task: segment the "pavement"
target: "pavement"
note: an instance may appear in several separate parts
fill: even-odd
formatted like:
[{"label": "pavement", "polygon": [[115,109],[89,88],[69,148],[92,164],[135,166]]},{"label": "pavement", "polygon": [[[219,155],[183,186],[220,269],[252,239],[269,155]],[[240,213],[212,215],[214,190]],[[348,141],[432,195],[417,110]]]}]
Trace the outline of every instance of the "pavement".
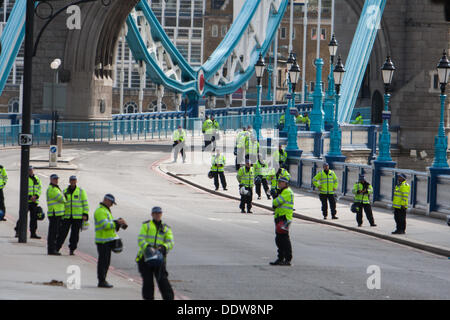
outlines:
[{"label": "pavement", "polygon": [[[62,256],[47,256],[46,239],[28,239],[27,243],[19,243],[14,236],[15,220],[7,214],[7,221],[0,222],[0,270],[0,299],[15,300],[132,300],[141,299],[141,284],[140,279],[133,279],[126,274],[111,267],[108,273],[108,282],[115,286],[111,289],[97,288],[97,259],[91,256],[77,251],[75,256],[70,256],[67,249],[61,249]],[[76,275],[75,270],[79,270],[80,289],[72,288],[72,280]]]},{"label": "pavement", "polygon": [[[294,206],[295,210],[294,217],[318,223],[341,228],[394,242],[450,258],[450,228],[445,221],[421,215],[407,214],[407,227],[405,235],[392,235],[391,232],[395,230],[395,223],[392,210],[372,206],[376,226],[371,228],[364,214],[362,227],[357,226],[355,214],[350,211],[351,201],[339,200],[337,204],[338,220],[331,220],[331,214],[328,215],[328,220],[324,220],[321,211],[321,203],[318,196],[315,192],[292,188],[295,195]],[[213,180],[207,177],[210,167],[211,152],[194,152],[188,153],[186,164],[182,163],[179,156],[178,162],[173,164],[172,159],[160,163],[159,167],[161,171],[184,182],[214,194],[236,200],[240,199],[239,190],[234,163],[234,154],[225,152],[227,163],[225,170],[225,175],[227,183],[227,191],[223,191],[221,185],[219,190],[215,191]],[[272,202],[266,198],[263,191],[261,200],[257,200],[256,192],[253,193],[253,206],[271,210]],[[239,204],[236,201],[236,211],[240,213]]]}]

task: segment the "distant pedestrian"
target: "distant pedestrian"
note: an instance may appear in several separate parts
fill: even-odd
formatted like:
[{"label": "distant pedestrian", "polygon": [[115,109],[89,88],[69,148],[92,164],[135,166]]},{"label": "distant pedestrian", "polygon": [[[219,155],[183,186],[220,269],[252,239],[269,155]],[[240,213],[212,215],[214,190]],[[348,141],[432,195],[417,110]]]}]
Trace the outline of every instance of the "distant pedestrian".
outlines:
[{"label": "distant pedestrian", "polygon": [[331,211],[332,219],[338,219],[337,215],[336,206],[336,200],[334,195],[337,190],[338,186],[338,180],[336,175],[333,171],[329,169],[328,163],[323,163],[323,170],[318,173],[313,179],[313,183],[315,187],[319,188],[320,193],[319,197],[322,204],[322,211],[324,219],[328,218],[327,217],[328,211],[328,206],[327,202],[329,202]]},{"label": "distant pedestrian", "polygon": [[6,211],[4,195],[3,190],[7,183],[8,179],[8,177],[5,169],[1,164],[0,167],[0,209],[3,213],[3,215],[0,219],[0,221],[6,221],[6,218],[3,217],[6,215]]},{"label": "distant pedestrian", "polygon": [[245,213],[245,208],[247,205],[247,213],[252,213],[251,208],[252,208],[252,204],[253,188],[255,175],[254,170],[249,159],[246,159],[245,166],[240,168],[237,174],[237,179],[239,184],[241,199],[239,208],[241,209],[241,213]]},{"label": "distant pedestrian", "polygon": [[174,142],[172,146],[173,148],[174,158],[173,162],[177,162],[178,154],[179,153],[181,153],[183,161],[184,164],[185,162],[186,156],[185,149],[186,131],[181,127],[183,126],[179,125],[177,130],[174,131],[173,136],[173,140]]},{"label": "distant pedestrian", "polygon": [[72,175],[69,179],[69,186],[63,191],[66,198],[65,209],[65,213],[61,222],[61,226],[57,241],[57,247],[56,249],[58,252],[63,245],[70,229],[71,233],[69,243],[70,255],[74,255],[74,251],[76,250],[79,239],[79,234],[82,227],[83,221],[88,221],[89,215],[89,206],[86,191],[77,186],[77,177]]},{"label": "distant pedestrian", "polygon": [[282,192],[272,201],[272,206],[275,211],[274,213],[275,231],[276,235],[275,240],[278,251],[278,258],[274,262],[270,262],[271,265],[277,265],[290,266],[292,258],[292,248],[289,236],[289,227],[292,221],[293,217],[294,195],[292,189],[288,187],[289,180],[285,177],[280,177],[278,181],[278,186]]},{"label": "distant pedestrian", "polygon": [[60,231],[61,220],[65,213],[65,206],[66,200],[64,194],[58,185],[59,177],[55,174],[50,175],[50,184],[46,192],[47,200],[48,211],[49,227],[48,232],[47,243],[48,255],[61,255],[57,250],[57,243],[58,235]]},{"label": "distant pedestrian", "polygon": [[120,239],[116,233],[120,228],[124,229],[128,228],[126,222],[121,218],[114,220],[111,211],[112,206],[116,204],[115,197],[111,194],[105,194],[103,201],[96,210],[94,214],[95,226],[95,242],[97,247],[98,255],[97,269],[98,287],[105,288],[112,288],[113,286],[106,281],[107,273],[110,265],[111,255],[116,243],[116,240]]},{"label": "distant pedestrian", "polygon": [[372,210],[370,202],[370,196],[373,192],[373,188],[369,182],[365,181],[364,175],[359,175],[359,180],[354,185],[352,191],[355,196],[354,198],[354,202],[357,208],[356,216],[356,220],[358,224],[358,227],[362,227],[363,219],[362,213],[363,209],[368,220],[370,224],[370,226],[375,227],[376,225],[374,221]]},{"label": "distant pedestrian", "polygon": [[222,155],[219,149],[216,149],[216,154],[212,156],[211,165],[211,172],[212,172],[214,176],[214,180],[215,190],[217,191],[219,188],[219,178],[220,176],[220,181],[222,185],[223,190],[227,191],[227,184],[226,179],[224,174],[224,170],[226,162],[226,159],[224,155]]},{"label": "distant pedestrian", "polygon": [[162,222],[162,208],[153,206],[151,215],[153,219],[143,222],[138,238],[138,243],[139,249],[136,260],[138,264],[139,271],[143,279],[142,295],[144,300],[154,300],[154,282],[153,277],[155,277],[163,299],[166,300],[173,300],[175,295],[168,279],[168,273],[166,269],[166,257],[169,251],[173,248],[174,244],[173,234],[171,228],[166,224]]},{"label": "distant pedestrian", "polygon": [[407,183],[405,174],[400,174],[398,177],[398,181],[394,191],[393,205],[394,211],[394,217],[396,224],[396,230],[391,234],[405,234],[406,228],[406,211],[408,207],[408,203],[410,194],[410,185]]}]

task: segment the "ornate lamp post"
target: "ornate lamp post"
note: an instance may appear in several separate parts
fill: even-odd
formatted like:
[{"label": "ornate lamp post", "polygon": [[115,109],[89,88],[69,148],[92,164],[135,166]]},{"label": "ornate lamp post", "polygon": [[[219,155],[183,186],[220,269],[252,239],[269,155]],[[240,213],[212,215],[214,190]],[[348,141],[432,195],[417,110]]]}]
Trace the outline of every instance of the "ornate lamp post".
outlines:
[{"label": "ornate lamp post", "polygon": [[325,116],[325,130],[329,130],[333,122],[333,113],[335,97],[335,88],[333,72],[334,57],[336,56],[337,51],[338,47],[338,43],[336,39],[334,33],[330,42],[328,46],[330,55],[330,73],[328,77],[328,85],[327,96],[325,100],[324,106]]},{"label": "ornate lamp post", "polygon": [[255,65],[255,70],[257,81],[257,102],[254,120],[253,122],[253,126],[256,132],[257,139],[259,142],[260,138],[260,134],[262,123],[262,119],[260,111],[261,93],[262,89],[261,80],[264,74],[265,66],[264,60],[261,54],[260,54],[257,62]]},{"label": "ornate lamp post", "polygon": [[345,162],[346,157],[342,155],[341,151],[342,133],[339,126],[338,119],[338,110],[340,95],[340,87],[342,83],[344,76],[346,70],[345,69],[340,56],[339,55],[338,61],[334,69],[333,74],[335,86],[336,94],[336,98],[334,114],[334,120],[333,127],[330,133],[330,146],[329,151],[326,157],[327,162],[331,163],[336,162]]},{"label": "ornate lamp post", "polygon": [[389,103],[391,95],[389,93],[389,89],[392,82],[393,77],[395,70],[394,64],[391,60],[390,56],[388,56],[382,68],[382,76],[385,88],[384,101],[385,102],[383,114],[383,125],[382,132],[380,136],[379,149],[379,154],[376,161],[391,162],[392,160],[390,150],[390,142],[391,136],[389,132],[389,126],[388,121],[390,118]]},{"label": "ornate lamp post", "polygon": [[[291,115],[289,110],[290,115],[289,120],[288,143],[286,149],[288,157],[301,157],[302,151],[298,148],[297,139],[297,128],[294,115]],[[292,90],[291,94],[292,104],[292,109],[295,109],[295,89],[300,77],[301,71],[299,66],[295,59],[289,70],[289,81],[291,85]]]},{"label": "ornate lamp post", "polygon": [[[292,98],[287,101],[287,105],[285,111],[285,119],[284,126],[281,132],[280,133],[280,137],[287,137],[289,130],[290,118],[290,114],[289,110],[291,106],[289,105]],[[296,61],[294,52],[291,52],[286,63],[288,72],[290,71],[292,66],[295,62]],[[288,75],[288,89],[290,94],[292,94],[292,85]]]},{"label": "ornate lamp post", "polygon": [[439,127],[438,134],[435,138],[435,152],[434,161],[432,167],[435,168],[449,168],[449,165],[447,161],[447,154],[448,142],[447,137],[445,133],[444,121],[445,105],[446,97],[445,92],[447,83],[449,82],[450,74],[450,62],[447,57],[446,51],[444,49],[443,55],[437,67],[438,74],[440,85],[441,92],[440,97],[441,104],[440,115],[440,122]]}]

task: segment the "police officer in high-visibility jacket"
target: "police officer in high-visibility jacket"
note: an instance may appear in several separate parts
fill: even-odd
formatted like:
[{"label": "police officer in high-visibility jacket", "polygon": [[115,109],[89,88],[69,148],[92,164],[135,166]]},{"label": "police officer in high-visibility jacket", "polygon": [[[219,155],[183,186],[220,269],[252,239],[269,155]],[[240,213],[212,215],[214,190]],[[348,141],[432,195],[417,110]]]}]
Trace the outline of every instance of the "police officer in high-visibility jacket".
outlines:
[{"label": "police officer in high-visibility jacket", "polygon": [[214,125],[211,119],[207,118],[209,117],[207,115],[206,118],[204,122],[202,127],[202,131],[204,134],[204,140],[205,144],[202,151],[206,150],[207,147],[211,144],[214,132]]},{"label": "police officer in high-visibility jacket", "polygon": [[184,164],[186,157],[185,149],[184,151],[186,136],[186,131],[181,127],[183,126],[179,125],[177,130],[174,131],[173,136],[173,142],[174,140],[173,147],[174,158],[173,162],[177,162],[178,154],[179,153],[181,153],[183,161]]},{"label": "police officer in high-visibility jacket", "polygon": [[72,175],[69,179],[69,186],[63,191],[66,198],[65,209],[65,213],[63,217],[60,230],[57,241],[57,250],[58,252],[64,243],[70,229],[71,233],[69,243],[70,255],[74,255],[74,251],[76,250],[79,239],[79,235],[83,222],[88,220],[89,214],[89,206],[86,191],[77,186],[77,177]]},{"label": "police officer in high-visibility jacket", "polygon": [[248,132],[246,127],[243,127],[242,131],[241,131],[237,134],[235,143],[234,152],[235,157],[236,155],[235,162],[235,166],[236,170],[239,170],[240,166],[244,164],[245,162],[245,138],[249,136],[249,132]]},{"label": "police officer in high-visibility jacket", "polygon": [[362,214],[363,208],[369,222],[372,227],[375,227],[376,225],[374,221],[373,215],[370,202],[370,196],[373,192],[373,188],[369,182],[365,181],[364,175],[359,175],[359,180],[355,183],[353,187],[352,192],[355,196],[354,197],[354,201],[357,206],[356,219],[359,227],[361,227],[363,221]]},{"label": "police officer in high-visibility jacket", "polygon": [[283,149],[282,145],[279,145],[278,150],[274,153],[273,158],[274,163],[278,163],[279,167],[282,168],[286,168],[287,152]]},{"label": "police officer in high-visibility jacket", "polygon": [[322,211],[324,219],[328,218],[327,217],[328,208],[327,201],[329,202],[331,211],[332,219],[338,219],[337,215],[336,206],[336,202],[334,194],[338,187],[338,180],[336,175],[333,171],[329,169],[328,163],[323,163],[323,170],[318,173],[313,179],[313,183],[315,187],[319,188],[320,194],[320,198],[322,205]]},{"label": "police officer in high-visibility jacket", "polygon": [[[137,261],[139,270],[143,279],[142,295],[144,300],[154,300],[154,286],[153,277],[156,278],[159,289],[164,300],[174,300],[174,293],[172,288],[168,279],[168,273],[166,269],[166,257],[169,251],[173,248],[174,244],[173,234],[171,228],[166,224],[162,222],[162,209],[159,207],[152,207],[152,220],[150,220],[143,222],[138,238],[138,243],[139,249],[136,260]],[[148,247],[159,250],[163,256],[163,262],[158,266],[151,266],[145,262],[145,253]]]},{"label": "police officer in high-visibility jacket", "polygon": [[49,225],[47,241],[48,255],[61,255],[57,249],[57,242],[58,236],[60,229],[61,220],[65,213],[65,207],[66,199],[64,194],[58,185],[59,177],[55,174],[50,175],[50,184],[46,192],[47,200],[48,211]]},{"label": "police officer in high-visibility jacket", "polygon": [[[0,166],[0,210],[2,210],[5,215],[6,213],[6,209],[5,205],[4,196],[3,190],[6,185],[8,178],[5,168],[1,165]],[[6,220],[3,215],[3,217],[0,220],[1,221],[6,221]]]},{"label": "police officer in high-visibility jacket", "polygon": [[406,228],[406,210],[408,209],[408,205],[410,192],[410,186],[406,180],[406,175],[400,174],[398,177],[398,182],[394,190],[393,206],[394,210],[394,217],[396,224],[396,230],[391,234],[405,234]]},{"label": "police officer in high-visibility jacket", "polygon": [[111,211],[112,206],[116,204],[115,197],[111,194],[105,194],[103,201],[99,205],[94,214],[95,226],[95,242],[97,247],[98,255],[97,269],[98,287],[105,288],[112,288],[113,286],[106,281],[107,272],[110,266],[111,252],[113,249],[115,242],[119,238],[116,232],[121,228],[125,229],[127,226],[126,222],[121,218],[114,220]]},{"label": "police officer in high-visibility jacket", "polygon": [[353,124],[362,125],[363,123],[363,119],[362,115],[358,112],[356,116],[355,120],[353,120],[351,124]]},{"label": "police officer in high-visibility jacket", "polygon": [[270,262],[271,265],[277,265],[290,266],[292,258],[292,249],[289,234],[289,226],[292,221],[293,216],[294,196],[293,191],[288,187],[289,179],[285,177],[280,177],[278,181],[278,185],[281,191],[281,192],[272,202],[272,206],[274,209],[275,233],[276,235],[275,240],[278,251],[278,257],[274,262]]},{"label": "police officer in high-visibility jacket", "polygon": [[259,201],[261,198],[261,184],[263,187],[268,200],[269,199],[271,195],[270,195],[267,177],[269,173],[269,169],[268,165],[264,160],[261,153],[258,156],[258,160],[254,166],[255,174],[255,190]]},{"label": "police officer in high-visibility jacket", "polygon": [[219,188],[219,178],[220,176],[220,181],[224,190],[226,191],[227,189],[227,184],[226,179],[224,173],[224,168],[226,163],[226,159],[224,155],[222,154],[221,153],[219,149],[216,149],[216,154],[212,156],[211,165],[211,172],[213,172],[215,189],[217,191]]},{"label": "police officer in high-visibility jacket", "polygon": [[260,145],[256,138],[257,137],[253,134],[249,135],[251,136],[245,139],[245,147],[246,159],[250,159],[251,163],[256,163],[258,155],[260,149]]},{"label": "police officer in high-visibility jacket", "polygon": [[254,168],[253,168],[250,160],[246,158],[245,166],[240,168],[237,174],[237,179],[239,184],[241,199],[239,208],[241,209],[241,213],[245,213],[245,207],[247,204],[247,213],[254,213],[251,211],[252,205],[252,200],[254,180],[255,176],[254,172]]},{"label": "police officer in high-visibility jacket", "polygon": [[287,178],[290,182],[290,176],[289,172],[285,169],[280,167],[277,169],[275,168],[279,167],[277,165],[271,169],[270,170],[267,178],[270,182],[271,184],[271,188],[270,193],[273,199],[274,199],[279,195],[280,191],[278,187],[278,179],[282,177]]}]

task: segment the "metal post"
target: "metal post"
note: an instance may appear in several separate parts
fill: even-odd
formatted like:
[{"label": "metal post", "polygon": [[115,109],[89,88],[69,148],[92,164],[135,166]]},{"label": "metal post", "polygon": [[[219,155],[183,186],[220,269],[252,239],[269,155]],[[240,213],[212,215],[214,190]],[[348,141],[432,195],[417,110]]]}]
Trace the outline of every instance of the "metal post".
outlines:
[{"label": "metal post", "polygon": [[[286,147],[286,151],[288,155],[288,157],[300,157],[302,153],[302,151],[298,149],[297,136],[297,130],[296,121],[294,115],[290,115],[289,119],[288,140],[287,146]],[[294,108],[295,106],[295,85],[294,82],[291,86],[292,90],[291,91],[291,104]],[[290,114],[290,110],[289,113]]]},{"label": "metal post", "polygon": [[302,76],[302,98],[301,103],[303,104],[305,103],[306,91],[306,54],[307,38],[308,8],[308,0],[306,0],[305,3],[304,8],[303,31],[303,45]]},{"label": "metal post", "polygon": [[329,128],[333,122],[333,112],[335,101],[335,86],[333,74],[334,62],[334,58],[335,57],[331,56],[330,65],[330,72],[328,78],[328,86],[327,95],[325,99],[324,108],[325,115],[324,120],[325,124],[324,126],[326,131]]},{"label": "metal post", "polygon": [[446,96],[445,94],[445,86],[440,96],[441,107],[440,112],[440,123],[439,127],[438,134],[435,138],[435,152],[434,161],[432,167],[435,168],[448,168],[449,166],[447,158],[448,139],[445,133],[444,121],[445,107]]},{"label": "metal post", "polygon": [[[382,133],[381,133],[379,141],[379,154],[377,158],[377,161],[389,162],[392,161],[391,155],[390,152],[390,144],[391,136],[389,132],[389,128],[388,119],[384,118],[383,121]],[[388,110],[389,102],[391,95],[386,91],[384,95],[384,102],[385,100],[384,110],[387,114]]]},{"label": "metal post", "polygon": [[256,133],[257,141],[260,141],[261,132],[262,120],[260,111],[261,95],[262,87],[260,78],[258,78],[257,81],[257,102],[256,106],[255,115],[253,123],[253,126]]},{"label": "metal post", "polygon": [[310,131],[318,132],[322,132],[324,129],[324,121],[323,102],[322,79],[322,70],[324,63],[321,58],[317,58],[315,62],[316,68],[316,82],[313,97],[314,98],[313,109],[310,116],[311,122]]}]

